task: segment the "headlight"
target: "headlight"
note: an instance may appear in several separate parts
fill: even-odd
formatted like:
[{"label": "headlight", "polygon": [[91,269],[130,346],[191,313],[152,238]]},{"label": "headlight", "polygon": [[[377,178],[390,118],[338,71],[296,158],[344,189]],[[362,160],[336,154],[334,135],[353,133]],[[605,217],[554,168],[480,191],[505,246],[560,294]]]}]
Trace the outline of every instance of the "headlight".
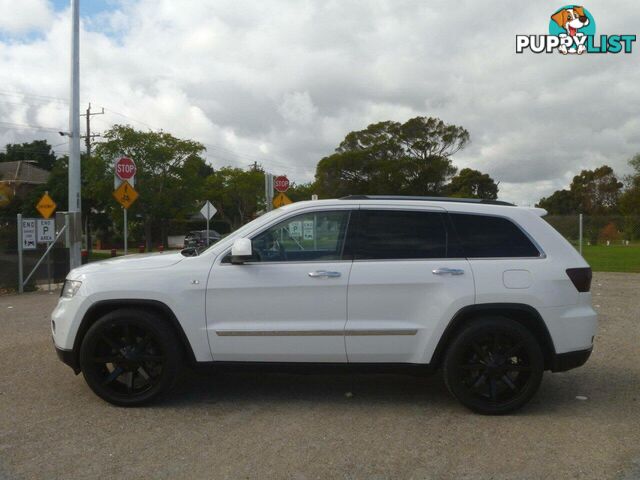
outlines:
[{"label": "headlight", "polygon": [[61,293],[61,297],[68,298],[72,298],[77,292],[83,282],[70,280],[66,279],[64,283]]}]

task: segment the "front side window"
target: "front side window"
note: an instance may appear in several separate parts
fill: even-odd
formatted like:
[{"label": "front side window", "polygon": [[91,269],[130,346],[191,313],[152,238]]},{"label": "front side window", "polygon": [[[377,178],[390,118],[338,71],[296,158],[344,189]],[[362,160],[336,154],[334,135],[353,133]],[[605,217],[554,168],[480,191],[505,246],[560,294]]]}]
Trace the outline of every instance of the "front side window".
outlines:
[{"label": "front side window", "polygon": [[350,214],[348,210],[338,211],[321,211],[306,213],[291,217],[262,232],[252,239],[252,248],[255,262],[333,261],[342,259],[346,232]]},{"label": "front side window", "polygon": [[354,259],[359,260],[418,259],[447,258],[447,232],[444,220],[444,214],[436,212],[388,210],[365,210],[358,212],[358,221],[354,235]]},{"label": "front side window", "polygon": [[484,215],[450,213],[451,218],[467,258],[490,258],[539,257],[540,253],[536,247],[517,225],[507,218]]}]

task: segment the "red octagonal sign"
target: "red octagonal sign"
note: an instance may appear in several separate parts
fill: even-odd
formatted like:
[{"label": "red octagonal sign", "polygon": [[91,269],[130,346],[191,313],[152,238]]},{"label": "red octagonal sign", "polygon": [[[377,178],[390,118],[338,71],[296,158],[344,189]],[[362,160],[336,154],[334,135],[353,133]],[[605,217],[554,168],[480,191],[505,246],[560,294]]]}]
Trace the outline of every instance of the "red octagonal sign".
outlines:
[{"label": "red octagonal sign", "polygon": [[125,157],[121,157],[116,161],[115,166],[115,174],[122,180],[129,180],[136,175],[136,166],[134,162],[131,158]]},{"label": "red octagonal sign", "polygon": [[287,177],[285,176],[277,176],[274,181],[274,188],[279,192],[285,192],[288,190],[289,186],[289,181]]}]

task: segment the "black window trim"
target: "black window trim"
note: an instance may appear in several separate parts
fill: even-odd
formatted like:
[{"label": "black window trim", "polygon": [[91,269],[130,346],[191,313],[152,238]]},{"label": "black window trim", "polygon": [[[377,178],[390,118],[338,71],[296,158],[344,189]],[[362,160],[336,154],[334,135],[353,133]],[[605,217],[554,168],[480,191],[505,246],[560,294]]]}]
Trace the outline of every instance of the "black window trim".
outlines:
[{"label": "black window trim", "polygon": [[504,219],[512,223],[515,227],[519,229],[538,251],[539,255],[537,256],[516,257],[512,256],[484,257],[472,257],[466,256],[466,260],[502,260],[506,259],[513,260],[533,260],[546,259],[547,257],[545,252],[539,244],[516,220],[509,216],[482,212],[482,213],[466,211],[453,211],[449,210],[447,212],[450,219],[451,227],[457,238],[461,250],[465,253],[463,244],[460,239],[460,236],[456,230],[455,225],[451,216],[456,214],[482,216],[498,218]]}]

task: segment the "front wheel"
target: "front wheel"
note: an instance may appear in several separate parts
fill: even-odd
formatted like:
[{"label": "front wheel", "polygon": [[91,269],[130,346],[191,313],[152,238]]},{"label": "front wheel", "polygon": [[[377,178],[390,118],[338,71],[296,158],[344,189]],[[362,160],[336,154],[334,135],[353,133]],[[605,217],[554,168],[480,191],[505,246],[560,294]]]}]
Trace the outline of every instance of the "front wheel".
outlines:
[{"label": "front wheel", "polygon": [[531,332],[517,322],[502,318],[486,318],[475,321],[462,329],[448,348],[444,361],[444,378],[448,389],[463,405],[475,412],[483,414],[504,414],[518,409],[532,398],[538,389],[542,379],[544,368],[544,360],[542,351],[536,339]]},{"label": "front wheel", "polygon": [[122,309],[107,314],[90,327],[82,341],[80,356],[80,365],[87,384],[99,396],[110,403],[121,406],[137,406],[147,403],[169,389],[175,382],[181,365],[181,354],[179,342],[171,328],[163,319],[145,311],[132,309]]}]

